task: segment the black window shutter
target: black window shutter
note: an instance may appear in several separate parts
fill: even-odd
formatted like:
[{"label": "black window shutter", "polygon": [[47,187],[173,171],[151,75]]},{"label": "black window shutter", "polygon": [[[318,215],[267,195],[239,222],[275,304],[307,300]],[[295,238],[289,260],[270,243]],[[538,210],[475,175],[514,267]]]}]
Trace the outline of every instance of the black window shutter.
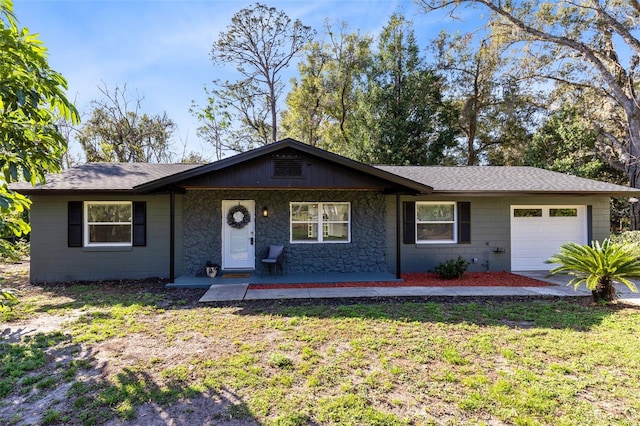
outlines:
[{"label": "black window shutter", "polygon": [[70,201],[68,204],[68,247],[82,247],[83,243],[83,202],[79,201]]},{"label": "black window shutter", "polygon": [[404,244],[415,244],[416,238],[415,232],[416,228],[415,223],[415,202],[403,202],[403,240]]},{"label": "black window shutter", "polygon": [[458,224],[458,243],[463,244],[467,244],[471,243],[471,221],[470,202],[457,202]]},{"label": "black window shutter", "polygon": [[137,201],[132,203],[133,207],[133,246],[146,246],[146,202],[142,201]]}]

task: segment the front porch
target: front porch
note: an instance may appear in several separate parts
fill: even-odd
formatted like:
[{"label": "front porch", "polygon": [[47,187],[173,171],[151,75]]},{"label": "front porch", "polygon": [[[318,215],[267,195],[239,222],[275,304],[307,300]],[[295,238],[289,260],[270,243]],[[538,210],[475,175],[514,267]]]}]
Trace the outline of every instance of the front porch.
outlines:
[{"label": "front porch", "polygon": [[183,275],[176,278],[174,282],[165,285],[170,288],[200,288],[207,289],[213,285],[238,284],[290,284],[313,283],[336,283],[359,282],[392,282],[390,281],[402,282],[403,280],[396,278],[394,274],[387,272],[359,272],[345,273],[337,272],[315,273],[289,273],[278,275],[261,274],[255,271],[221,271],[217,276],[213,278],[190,275]]}]

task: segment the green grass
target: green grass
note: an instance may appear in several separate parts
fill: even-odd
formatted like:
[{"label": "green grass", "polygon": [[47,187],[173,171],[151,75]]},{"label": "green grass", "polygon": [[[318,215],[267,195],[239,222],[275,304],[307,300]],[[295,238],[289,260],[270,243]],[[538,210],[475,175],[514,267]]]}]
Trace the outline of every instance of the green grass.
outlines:
[{"label": "green grass", "polygon": [[[69,388],[61,404],[44,408],[41,423],[101,424],[113,418],[135,420],[138,407],[151,401],[164,407],[201,397],[221,406],[214,423],[224,424],[225,419],[252,419],[264,425],[340,424],[393,425],[418,424],[629,425],[640,421],[640,308],[590,305],[573,301],[548,301],[440,304],[431,302],[328,305],[324,304],[186,308],[184,302],[156,307],[162,296],[121,291],[116,293],[81,286],[68,288],[51,298],[25,300],[31,307],[20,312],[24,319],[46,312],[82,311],[81,317],[65,326],[63,332],[40,336],[17,343],[0,342],[0,397],[30,393],[37,399],[64,382]],[[101,354],[116,342],[119,346],[99,362],[90,355],[95,345],[101,345]],[[133,350],[143,342],[143,348],[133,357],[119,355],[121,351]],[[10,414],[1,423],[16,422]]]}]

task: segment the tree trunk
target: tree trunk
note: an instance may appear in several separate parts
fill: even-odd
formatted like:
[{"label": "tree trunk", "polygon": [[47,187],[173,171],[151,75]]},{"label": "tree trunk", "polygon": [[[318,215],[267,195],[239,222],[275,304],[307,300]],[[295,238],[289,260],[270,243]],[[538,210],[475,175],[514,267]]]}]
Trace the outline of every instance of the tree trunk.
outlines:
[{"label": "tree trunk", "polygon": [[[632,115],[628,115],[628,119],[629,127],[627,136],[628,140],[627,145],[628,155],[626,167],[626,171],[629,178],[629,183],[632,188],[640,188],[640,112]],[[631,202],[630,225],[630,230],[640,230],[640,202]]]},{"label": "tree trunk", "polygon": [[275,90],[275,83],[270,80],[269,85],[270,98],[269,98],[271,114],[271,121],[272,129],[271,141],[272,143],[277,141],[277,102]]},{"label": "tree trunk", "polygon": [[592,291],[593,301],[599,303],[607,303],[616,299],[616,293],[611,278],[602,278],[599,282],[595,290]]}]

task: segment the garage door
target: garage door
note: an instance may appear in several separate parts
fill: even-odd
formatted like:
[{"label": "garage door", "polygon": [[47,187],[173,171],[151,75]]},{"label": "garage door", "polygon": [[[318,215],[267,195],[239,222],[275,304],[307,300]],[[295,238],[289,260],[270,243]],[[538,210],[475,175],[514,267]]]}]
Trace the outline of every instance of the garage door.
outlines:
[{"label": "garage door", "polygon": [[575,242],[581,244],[587,244],[587,221],[586,206],[511,206],[511,269],[515,271],[536,270],[549,270],[551,265],[544,263],[547,259],[556,253],[561,245],[568,242]]}]

